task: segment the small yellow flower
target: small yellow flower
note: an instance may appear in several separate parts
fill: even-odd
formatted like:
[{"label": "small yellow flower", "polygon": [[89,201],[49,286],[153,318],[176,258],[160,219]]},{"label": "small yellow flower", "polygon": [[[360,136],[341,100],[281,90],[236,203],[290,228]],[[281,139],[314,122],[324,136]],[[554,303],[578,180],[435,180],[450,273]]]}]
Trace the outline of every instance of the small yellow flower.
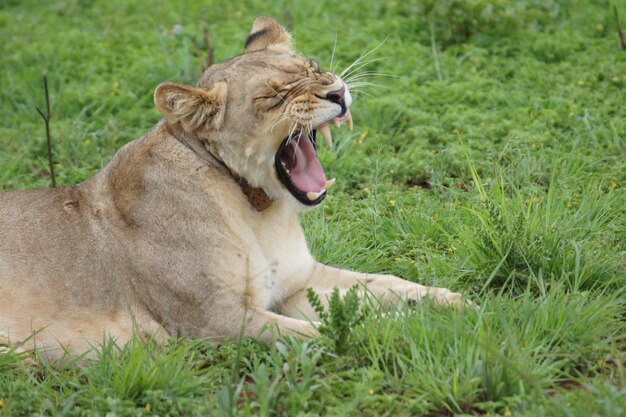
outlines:
[{"label": "small yellow flower", "polygon": [[389,200],[389,205],[393,207],[397,206],[396,205],[396,201],[392,199],[393,200]]},{"label": "small yellow flower", "polygon": [[374,394],[374,390],[372,389],[368,389],[368,391],[367,391],[369,395],[373,395]]},{"label": "small yellow flower", "polygon": [[145,406],[145,410],[149,412],[151,411],[152,407],[150,403],[147,403]]}]

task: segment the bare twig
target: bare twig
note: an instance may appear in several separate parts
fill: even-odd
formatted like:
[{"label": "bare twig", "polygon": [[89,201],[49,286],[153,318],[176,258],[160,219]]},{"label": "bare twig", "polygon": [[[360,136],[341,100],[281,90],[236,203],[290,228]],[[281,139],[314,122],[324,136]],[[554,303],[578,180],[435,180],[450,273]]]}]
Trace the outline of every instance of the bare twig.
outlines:
[{"label": "bare twig", "polygon": [[56,187],[56,182],[53,164],[52,154],[50,133],[49,124],[51,116],[50,109],[49,92],[48,87],[47,76],[44,76],[43,80],[44,80],[45,97],[46,105],[46,111],[45,115],[37,106],[36,109],[43,119],[45,124],[45,128],[47,143],[47,153],[50,172],[51,182],[51,187],[54,188]]},{"label": "bare twig", "polygon": [[204,44],[207,55],[206,66],[202,65],[202,73],[211,66],[213,65],[214,61],[214,51],[211,40],[208,21],[205,15],[204,11],[202,12],[203,26]]},{"label": "bare twig", "polygon": [[620,43],[620,47],[622,51],[626,51],[626,42],[622,28],[619,20],[619,16],[617,8],[618,7],[614,4],[613,6],[616,23],[617,31]]}]

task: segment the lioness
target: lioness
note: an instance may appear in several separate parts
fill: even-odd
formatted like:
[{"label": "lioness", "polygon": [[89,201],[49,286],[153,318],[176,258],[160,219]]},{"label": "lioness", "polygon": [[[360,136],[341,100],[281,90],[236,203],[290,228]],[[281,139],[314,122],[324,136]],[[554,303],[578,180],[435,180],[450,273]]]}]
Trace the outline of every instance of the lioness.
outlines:
[{"label": "lioness", "polygon": [[154,102],[164,117],[150,132],[123,147],[99,174],[79,185],[57,189],[0,193],[0,335],[6,345],[28,341],[22,347],[43,349],[48,356],[86,352],[106,334],[124,344],[135,332],[160,338],[177,335],[218,339],[238,337],[243,325],[243,334],[271,342],[277,333],[265,328],[275,328],[287,335],[315,335],[315,314],[305,297],[308,286],[324,296],[336,286],[344,291],[358,284],[388,306],[401,298],[416,301],[428,296],[437,303],[460,305],[461,296],[446,289],[425,287],[393,276],[365,274],[337,269],[315,262],[309,251],[296,214],[304,209],[319,205],[335,180],[328,180],[316,154],[316,133],[332,141],[329,126],[344,123],[351,127],[351,95],[345,82],[337,75],[321,70],[316,62],[293,51],[291,37],[278,23],[266,16],[254,21],[242,55],[208,68],[195,87],[171,83],[159,84],[154,94]]}]

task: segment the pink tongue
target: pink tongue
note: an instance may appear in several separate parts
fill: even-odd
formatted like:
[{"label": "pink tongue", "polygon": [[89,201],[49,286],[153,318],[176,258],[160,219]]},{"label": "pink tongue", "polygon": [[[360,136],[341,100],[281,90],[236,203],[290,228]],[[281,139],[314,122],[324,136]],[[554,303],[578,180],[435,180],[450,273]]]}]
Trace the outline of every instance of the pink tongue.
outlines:
[{"label": "pink tongue", "polygon": [[296,164],[290,172],[291,181],[298,189],[304,192],[320,192],[326,181],[324,170],[317,158],[315,150],[310,140],[307,137],[303,136],[295,140],[294,147],[294,154]]}]

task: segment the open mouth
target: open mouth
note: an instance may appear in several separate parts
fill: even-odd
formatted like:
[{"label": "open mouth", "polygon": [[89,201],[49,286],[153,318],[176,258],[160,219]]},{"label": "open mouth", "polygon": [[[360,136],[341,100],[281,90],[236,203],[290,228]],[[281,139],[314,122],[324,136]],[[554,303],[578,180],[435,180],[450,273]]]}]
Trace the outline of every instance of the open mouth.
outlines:
[{"label": "open mouth", "polygon": [[275,164],[278,176],[283,184],[295,198],[303,204],[310,206],[314,206],[320,203],[325,198],[327,190],[335,183],[334,179],[327,180],[324,170],[317,156],[316,147],[317,132],[321,133],[328,145],[332,147],[332,138],[329,126],[333,124],[339,126],[345,122],[352,131],[352,120],[350,111],[346,109],[344,113],[317,127],[308,132],[302,131],[284,139],[275,155]]}]

